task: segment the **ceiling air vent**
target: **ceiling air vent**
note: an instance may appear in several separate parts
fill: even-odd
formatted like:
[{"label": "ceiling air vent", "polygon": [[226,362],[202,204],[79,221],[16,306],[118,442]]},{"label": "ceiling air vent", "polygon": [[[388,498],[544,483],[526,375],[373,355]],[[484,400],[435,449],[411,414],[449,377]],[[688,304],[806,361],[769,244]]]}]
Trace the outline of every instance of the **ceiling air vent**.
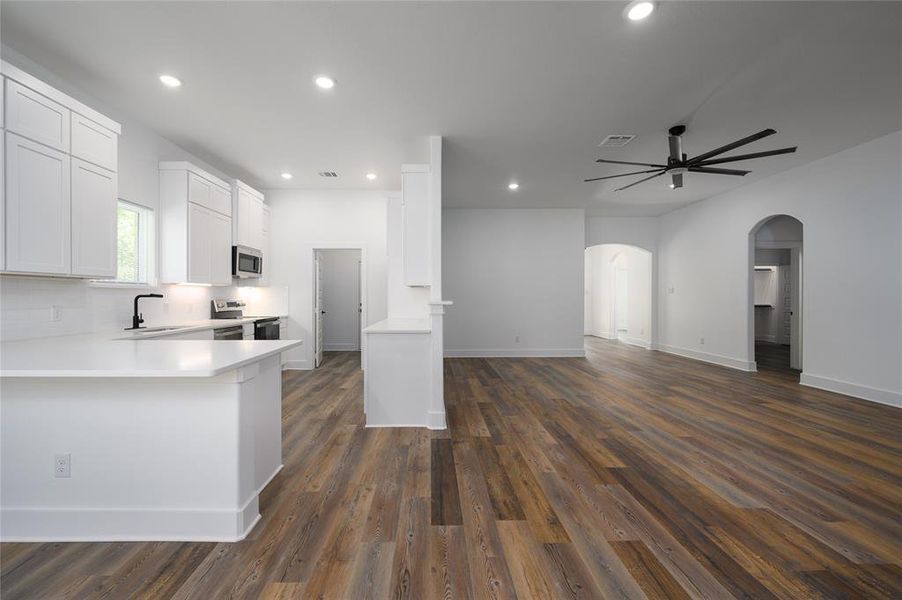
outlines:
[{"label": "ceiling air vent", "polygon": [[623,147],[633,140],[637,136],[633,135],[628,135],[621,134],[617,135],[609,135],[597,146],[607,148]]},{"label": "ceiling air vent", "polygon": [[337,178],[338,176],[336,172],[332,171],[322,171],[324,172],[319,172],[319,176],[327,178]]}]

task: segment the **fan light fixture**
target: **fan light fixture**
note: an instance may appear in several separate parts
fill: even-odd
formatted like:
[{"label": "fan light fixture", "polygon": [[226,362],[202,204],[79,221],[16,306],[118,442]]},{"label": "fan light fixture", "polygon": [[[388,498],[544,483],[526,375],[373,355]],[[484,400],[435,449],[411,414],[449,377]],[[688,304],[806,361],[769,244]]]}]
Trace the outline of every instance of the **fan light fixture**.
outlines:
[{"label": "fan light fixture", "polygon": [[639,21],[645,19],[654,11],[655,7],[653,2],[646,0],[636,0],[627,5],[625,12],[627,18],[632,21]]},{"label": "fan light fixture", "polygon": [[743,176],[751,172],[747,170],[721,168],[713,165],[742,161],[792,153],[798,150],[796,146],[738,155],[720,156],[726,153],[776,133],[776,131],[769,128],[736,141],[690,158],[682,149],[682,136],[686,130],[686,126],[681,124],[671,127],[668,131],[669,154],[666,161],[653,163],[603,159],[596,159],[597,163],[625,165],[643,167],[643,170],[620,174],[589,178],[583,181],[591,182],[635,175],[648,175],[639,180],[614,190],[621,191],[663,175],[671,175],[671,189],[682,188],[684,175],[689,173]]},{"label": "fan light fixture", "polygon": [[366,179],[367,179],[371,181],[375,180],[377,177],[376,173],[371,172],[366,174]]},{"label": "fan light fixture", "polygon": [[291,173],[287,172],[283,172],[282,174],[281,172],[281,177],[285,180],[290,180],[294,177],[293,176]]},{"label": "fan light fixture", "polygon": [[516,190],[519,188],[519,184],[516,182],[512,182],[508,184],[508,189],[512,190]]}]

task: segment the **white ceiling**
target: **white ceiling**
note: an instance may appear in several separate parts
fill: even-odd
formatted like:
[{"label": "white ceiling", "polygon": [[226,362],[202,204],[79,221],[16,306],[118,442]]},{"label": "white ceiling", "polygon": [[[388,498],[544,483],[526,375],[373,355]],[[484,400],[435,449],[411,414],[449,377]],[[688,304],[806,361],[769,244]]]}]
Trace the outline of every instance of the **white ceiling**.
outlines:
[{"label": "white ceiling", "polygon": [[[398,188],[400,163],[425,160],[427,134],[445,135],[444,198],[447,207],[586,207],[596,214],[659,214],[902,128],[902,3],[831,2],[663,2],[647,21],[632,24],[621,17],[625,2],[370,3],[166,2],[20,2],[3,0],[1,42],[151,126],[160,133],[226,171],[266,187]],[[797,154],[729,165],[755,171],[744,178],[688,174],[683,190],[669,191],[664,177],[616,194],[612,189],[630,178],[600,185],[582,183],[583,178],[625,172],[629,167],[595,165],[594,158],[660,162],[667,154],[666,129],[677,122],[689,124],[683,147],[690,156],[772,126],[778,134],[742,149],[748,152],[798,144]],[[604,136],[615,133],[639,135],[624,149],[597,149]],[[185,85],[176,92],[162,88],[156,76],[164,71],[181,77]],[[327,72],[339,83],[327,94],[312,86],[312,77]],[[327,169],[341,174],[336,183],[320,179],[316,172]],[[278,177],[286,168],[296,175],[289,184]],[[506,189],[511,178],[522,184],[515,194]],[[375,184],[363,178],[369,170],[380,174]]]}]

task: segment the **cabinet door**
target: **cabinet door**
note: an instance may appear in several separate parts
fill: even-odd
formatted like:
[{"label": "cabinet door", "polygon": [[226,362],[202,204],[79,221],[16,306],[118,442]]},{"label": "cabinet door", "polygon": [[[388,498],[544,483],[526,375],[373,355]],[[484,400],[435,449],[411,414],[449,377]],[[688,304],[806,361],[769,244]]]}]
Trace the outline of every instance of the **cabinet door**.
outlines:
[{"label": "cabinet door", "polygon": [[188,202],[188,248],[187,281],[193,283],[212,283],[211,241],[212,237],[212,211],[193,203]]},{"label": "cabinet door", "polygon": [[71,196],[72,241],[72,274],[93,277],[115,277],[117,273],[117,202],[118,182],[116,173],[72,157]]},{"label": "cabinet door", "polygon": [[71,113],[71,155],[113,171],[117,171],[118,159],[118,134],[76,113]]},{"label": "cabinet door", "polygon": [[215,212],[211,212],[211,235],[210,239],[211,245],[210,249],[212,266],[212,278],[211,282],[215,285],[232,285],[231,260],[231,218]]},{"label": "cabinet door", "polygon": [[238,188],[237,214],[232,216],[237,219],[235,226],[235,244],[244,246],[253,247],[251,232],[251,214],[253,209],[255,198],[245,190]]},{"label": "cabinet door", "polygon": [[6,136],[6,262],[6,270],[13,271],[55,274],[69,274],[71,257],[70,198],[70,156],[8,132]]},{"label": "cabinet door", "polygon": [[205,179],[189,171],[188,176],[188,201],[204,207],[210,207],[212,202],[213,184]]},{"label": "cabinet door", "polygon": [[263,237],[263,204],[259,199],[254,198],[251,204],[249,230],[250,246],[262,251],[264,242]]},{"label": "cabinet door", "polygon": [[208,206],[213,210],[227,216],[232,216],[231,190],[214,184],[211,188],[211,204]]},{"label": "cabinet door", "polygon": [[70,116],[69,109],[14,81],[7,80],[5,93],[6,107],[5,121],[7,129],[30,139],[47,145],[58,150],[69,152]]}]

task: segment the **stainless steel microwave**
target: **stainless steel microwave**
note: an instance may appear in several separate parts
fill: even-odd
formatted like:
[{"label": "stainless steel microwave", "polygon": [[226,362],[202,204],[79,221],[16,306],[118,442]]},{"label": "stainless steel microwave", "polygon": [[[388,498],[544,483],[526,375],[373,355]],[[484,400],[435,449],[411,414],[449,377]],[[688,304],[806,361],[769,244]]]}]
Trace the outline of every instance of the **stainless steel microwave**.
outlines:
[{"label": "stainless steel microwave", "polygon": [[263,263],[262,258],[262,253],[258,250],[244,246],[232,246],[232,276],[238,278],[258,278],[262,276]]}]

